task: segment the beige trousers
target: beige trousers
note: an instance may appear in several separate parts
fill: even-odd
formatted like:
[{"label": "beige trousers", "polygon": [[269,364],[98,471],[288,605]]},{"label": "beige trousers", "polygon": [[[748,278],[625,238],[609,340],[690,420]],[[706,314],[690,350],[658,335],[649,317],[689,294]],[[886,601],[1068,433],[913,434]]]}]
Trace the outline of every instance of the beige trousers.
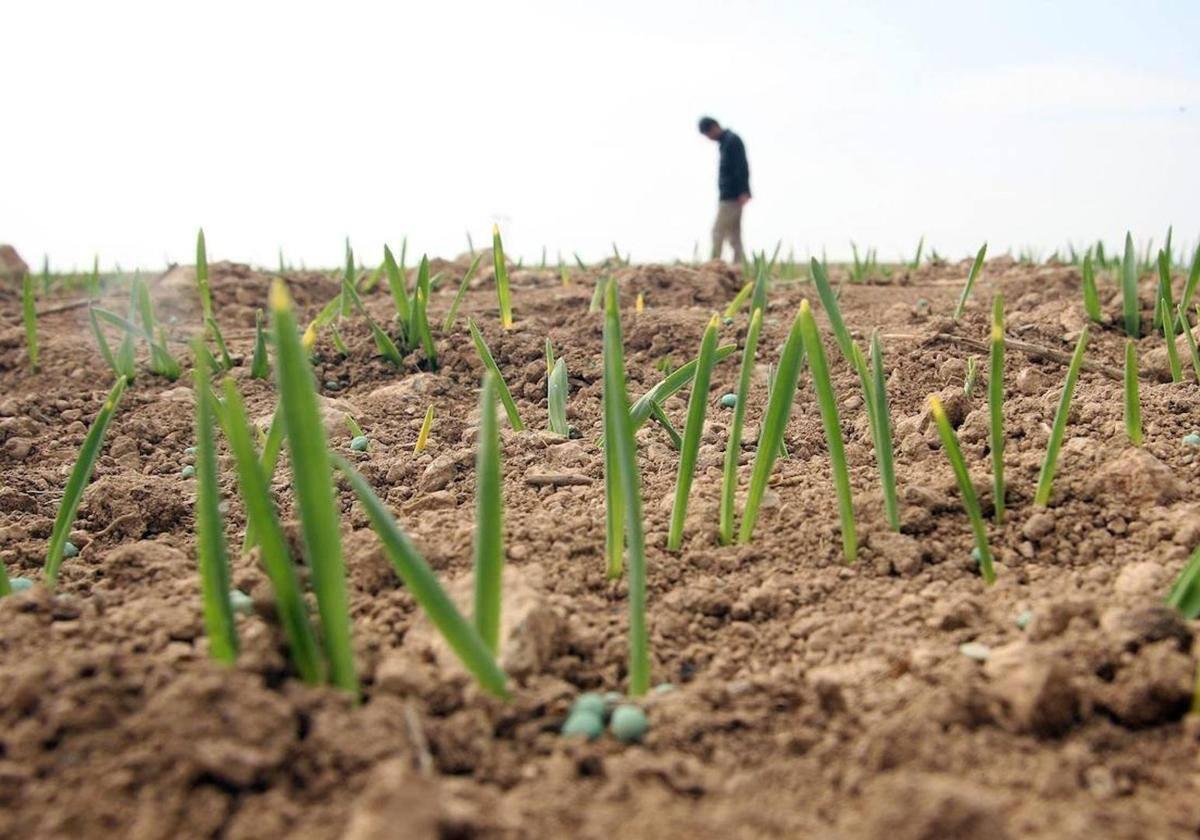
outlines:
[{"label": "beige trousers", "polygon": [[744,261],[744,254],[741,233],[742,206],[735,200],[727,201],[723,200],[718,203],[718,212],[712,231],[712,259],[721,259],[724,242],[728,240],[732,246],[735,265],[741,265]]}]

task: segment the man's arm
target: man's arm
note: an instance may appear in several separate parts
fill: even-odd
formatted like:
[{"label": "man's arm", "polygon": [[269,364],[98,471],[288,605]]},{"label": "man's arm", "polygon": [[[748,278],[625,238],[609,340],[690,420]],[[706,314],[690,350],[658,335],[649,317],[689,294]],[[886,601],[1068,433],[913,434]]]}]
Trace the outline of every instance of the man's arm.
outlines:
[{"label": "man's arm", "polygon": [[737,199],[739,203],[744,205],[751,197],[749,178],[749,168],[744,145],[739,136],[736,143],[735,156],[737,163]]}]

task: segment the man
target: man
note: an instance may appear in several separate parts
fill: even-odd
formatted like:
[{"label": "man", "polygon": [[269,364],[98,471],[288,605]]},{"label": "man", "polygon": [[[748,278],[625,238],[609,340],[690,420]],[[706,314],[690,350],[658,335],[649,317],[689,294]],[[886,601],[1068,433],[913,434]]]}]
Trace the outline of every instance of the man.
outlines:
[{"label": "man", "polygon": [[749,169],[744,145],[740,137],[730,130],[722,128],[716,120],[708,116],[700,118],[699,129],[701,133],[719,144],[720,156],[718,180],[719,194],[718,214],[712,230],[712,259],[721,259],[724,242],[728,240],[732,245],[735,264],[743,264],[744,254],[741,233],[741,219],[743,206],[751,199],[749,183]]}]

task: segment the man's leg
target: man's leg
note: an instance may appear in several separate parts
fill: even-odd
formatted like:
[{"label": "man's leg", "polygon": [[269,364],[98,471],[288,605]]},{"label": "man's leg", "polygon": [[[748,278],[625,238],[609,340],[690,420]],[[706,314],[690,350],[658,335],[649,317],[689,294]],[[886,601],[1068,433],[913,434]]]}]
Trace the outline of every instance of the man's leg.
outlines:
[{"label": "man's leg", "polygon": [[728,227],[728,234],[733,248],[735,263],[740,266],[744,263],[744,254],[741,231],[742,205],[735,202],[731,202],[731,209]]},{"label": "man's leg", "polygon": [[711,260],[721,260],[723,245],[725,239],[724,216],[724,202],[720,202],[718,206],[718,212],[712,228],[712,239]]}]

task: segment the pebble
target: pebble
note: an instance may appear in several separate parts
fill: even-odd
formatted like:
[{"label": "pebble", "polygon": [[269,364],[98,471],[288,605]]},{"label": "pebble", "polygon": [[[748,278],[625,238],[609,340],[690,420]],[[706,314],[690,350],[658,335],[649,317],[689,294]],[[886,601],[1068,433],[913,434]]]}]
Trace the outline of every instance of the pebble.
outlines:
[{"label": "pebble", "polygon": [[664,694],[673,691],[675,688],[674,684],[667,682],[656,686],[651,690],[656,694]]},{"label": "pebble", "polygon": [[190,456],[194,456],[198,449],[194,446],[190,446],[184,449],[184,455]]},{"label": "pebble", "polygon": [[618,706],[613,710],[610,723],[610,730],[617,739],[625,743],[640,741],[648,729],[648,721],[643,710],[635,705],[624,704]]},{"label": "pebble", "polygon": [[959,645],[959,653],[973,660],[982,662],[987,660],[991,654],[991,650],[987,645],[977,642],[969,642]]},{"label": "pebble", "polygon": [[732,317],[727,316],[722,318],[722,323],[727,326],[733,324],[734,320]]},{"label": "pebble", "polygon": [[195,467],[191,465],[185,465],[181,470],[180,475],[184,478],[192,478],[195,474]]},{"label": "pebble", "polygon": [[327,380],[324,384],[326,389],[331,391],[335,391],[340,389],[340,384],[335,380]]},{"label": "pebble", "polygon": [[353,438],[350,443],[350,448],[354,451],[364,451],[367,449],[369,441],[367,437],[359,435]]},{"label": "pebble", "polygon": [[1200,434],[1190,433],[1184,436],[1183,441],[1184,444],[1195,447],[1200,447]]},{"label": "pebble", "polygon": [[23,577],[15,577],[10,579],[10,586],[13,593],[29,590],[35,584],[31,579]]},{"label": "pebble", "polygon": [[235,614],[250,615],[253,613],[253,599],[248,595],[239,590],[234,589],[229,592],[229,599],[232,610]]},{"label": "pebble", "polygon": [[1033,612],[1030,610],[1024,610],[1016,616],[1015,623],[1019,629],[1024,630],[1029,625],[1033,618]]},{"label": "pebble", "polygon": [[588,712],[596,714],[598,716],[603,717],[606,710],[604,697],[595,692],[587,692],[578,696],[571,707],[570,714],[574,715],[581,712]]},{"label": "pebble", "polygon": [[723,407],[732,408],[736,406],[737,400],[737,396],[732,393],[726,393],[720,399],[720,403]]},{"label": "pebble", "polygon": [[79,549],[72,541],[65,541],[62,552],[64,558],[76,557],[79,553]]},{"label": "pebble", "polygon": [[1053,514],[1046,512],[1040,512],[1032,515],[1024,524],[1022,528],[1022,533],[1026,538],[1036,542],[1041,540],[1054,532],[1055,526],[1055,518]]},{"label": "pebble", "polygon": [[604,694],[603,699],[604,699],[606,715],[611,709],[618,705],[623,701],[624,697],[620,692],[615,691],[611,691]]},{"label": "pebble", "polygon": [[567,737],[583,735],[590,741],[595,740],[603,732],[604,726],[601,716],[590,710],[579,710],[573,712],[568,716],[561,729],[561,735]]}]

